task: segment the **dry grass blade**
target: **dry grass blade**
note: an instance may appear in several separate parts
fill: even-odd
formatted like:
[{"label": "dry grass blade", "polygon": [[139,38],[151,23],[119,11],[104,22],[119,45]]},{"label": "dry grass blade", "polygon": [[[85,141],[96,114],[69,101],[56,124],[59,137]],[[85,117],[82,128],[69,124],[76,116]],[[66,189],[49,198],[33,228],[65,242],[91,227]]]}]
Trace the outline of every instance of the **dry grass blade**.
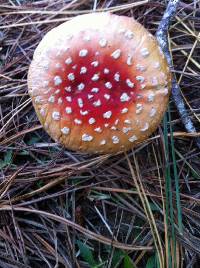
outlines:
[{"label": "dry grass blade", "polygon": [[44,211],[34,210],[36,209],[31,209],[20,207],[21,208],[3,205],[3,206],[0,207],[0,211],[17,211],[34,213],[40,215],[44,216],[60,223],[65,224],[73,228],[92,239],[96,240],[100,242],[108,245],[112,245],[116,247],[117,248],[128,250],[132,250],[136,251],[141,250],[152,250],[152,247],[148,246],[142,247],[144,246],[135,246],[127,244],[124,244],[117,241],[113,241],[112,239],[107,238],[104,236],[100,235],[88,230],[77,224],[73,222],[53,214],[48,213]]},{"label": "dry grass blade", "polygon": [[126,156],[131,173],[133,179],[141,201],[147,218],[151,228],[152,234],[154,241],[155,246],[157,251],[159,262],[159,266],[162,268],[164,268],[164,258],[161,240],[160,237],[157,226],[156,225],[155,219],[152,212],[145,192],[144,187],[141,180],[138,164],[134,153],[133,155],[136,171],[136,175],[135,173],[132,166],[130,161],[127,155]]}]

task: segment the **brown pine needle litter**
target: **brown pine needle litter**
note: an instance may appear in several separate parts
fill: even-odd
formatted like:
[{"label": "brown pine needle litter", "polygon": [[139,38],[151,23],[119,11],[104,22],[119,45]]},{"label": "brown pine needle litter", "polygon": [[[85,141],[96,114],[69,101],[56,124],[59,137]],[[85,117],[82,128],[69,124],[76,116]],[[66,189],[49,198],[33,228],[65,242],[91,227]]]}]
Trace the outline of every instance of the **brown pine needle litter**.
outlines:
[{"label": "brown pine needle litter", "polygon": [[158,267],[162,268],[199,267],[200,257],[200,153],[196,140],[200,137],[200,112],[200,0],[180,1],[175,15],[172,19],[168,34],[169,50],[173,64],[172,71],[175,75],[180,87],[180,94],[185,106],[187,120],[191,121],[196,132],[187,131],[183,117],[178,111],[173,96],[162,123],[155,133],[136,148],[124,154],[93,156],[70,151],[63,148],[58,144],[52,141],[42,128],[37,119],[28,95],[26,81],[28,68],[35,48],[46,32],[63,22],[77,15],[92,12],[108,11],[120,15],[134,17],[155,35],[169,1],[155,0],[125,0],[53,0],[0,0],[0,184],[0,267],[32,268],[37,267],[104,267],[108,268],[119,267]]}]

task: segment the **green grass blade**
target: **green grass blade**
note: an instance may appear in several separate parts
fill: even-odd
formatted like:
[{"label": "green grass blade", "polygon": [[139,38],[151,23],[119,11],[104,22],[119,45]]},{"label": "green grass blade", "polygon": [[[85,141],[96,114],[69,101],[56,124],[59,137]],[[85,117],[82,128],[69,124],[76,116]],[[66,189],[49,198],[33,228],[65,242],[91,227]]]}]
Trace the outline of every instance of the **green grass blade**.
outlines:
[{"label": "green grass blade", "polygon": [[181,207],[180,198],[179,185],[179,181],[177,169],[176,160],[174,144],[173,130],[172,128],[171,119],[170,106],[169,108],[169,113],[168,111],[170,126],[170,136],[171,146],[171,150],[173,165],[173,170],[175,182],[176,200],[177,213],[178,217],[178,223],[179,231],[182,235],[183,230],[182,221],[182,216]]}]

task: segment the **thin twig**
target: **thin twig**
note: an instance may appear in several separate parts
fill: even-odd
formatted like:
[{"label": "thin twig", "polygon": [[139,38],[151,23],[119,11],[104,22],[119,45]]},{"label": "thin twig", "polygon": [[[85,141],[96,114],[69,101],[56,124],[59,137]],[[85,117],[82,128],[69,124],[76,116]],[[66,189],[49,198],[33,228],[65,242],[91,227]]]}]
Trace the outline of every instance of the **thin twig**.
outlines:
[{"label": "thin twig", "polygon": [[[168,31],[170,24],[171,20],[172,20],[176,13],[177,8],[180,2],[180,0],[170,0],[167,7],[159,26],[158,31],[157,29],[156,36],[158,41],[166,57],[168,63],[171,69],[173,69],[173,65],[172,60],[170,53],[168,41]],[[179,113],[183,124],[184,124],[186,130],[190,133],[195,133],[196,129],[192,121],[189,116],[187,111],[181,94],[180,87],[177,82],[174,74],[172,74],[172,95]],[[200,139],[196,137],[196,142],[199,149],[200,147]]]}]

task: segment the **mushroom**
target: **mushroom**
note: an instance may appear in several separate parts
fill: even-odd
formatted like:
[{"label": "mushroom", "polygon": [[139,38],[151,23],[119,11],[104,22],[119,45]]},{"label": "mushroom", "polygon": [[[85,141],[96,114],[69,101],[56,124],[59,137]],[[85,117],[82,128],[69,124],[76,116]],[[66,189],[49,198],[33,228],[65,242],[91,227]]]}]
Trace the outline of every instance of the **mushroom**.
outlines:
[{"label": "mushroom", "polygon": [[28,86],[35,110],[41,123],[50,136],[56,141],[62,144],[69,149],[92,153],[112,153],[127,150],[146,139],[158,126],[167,107],[171,84],[171,75],[164,55],[153,36],[140,24],[131,18],[104,13],[97,13],[78,16],[49,31],[44,37],[36,49],[28,73]]}]

